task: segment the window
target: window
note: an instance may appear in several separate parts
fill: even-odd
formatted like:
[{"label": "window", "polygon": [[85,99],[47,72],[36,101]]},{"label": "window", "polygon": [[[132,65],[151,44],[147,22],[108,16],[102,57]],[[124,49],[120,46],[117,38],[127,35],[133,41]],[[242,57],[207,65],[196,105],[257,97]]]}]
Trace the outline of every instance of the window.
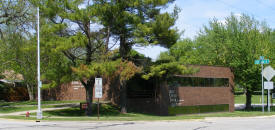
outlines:
[{"label": "window", "polygon": [[229,79],[227,78],[210,78],[194,77],[181,77],[175,76],[169,79],[168,78],[168,82],[169,86],[184,87],[228,87],[229,85]]}]

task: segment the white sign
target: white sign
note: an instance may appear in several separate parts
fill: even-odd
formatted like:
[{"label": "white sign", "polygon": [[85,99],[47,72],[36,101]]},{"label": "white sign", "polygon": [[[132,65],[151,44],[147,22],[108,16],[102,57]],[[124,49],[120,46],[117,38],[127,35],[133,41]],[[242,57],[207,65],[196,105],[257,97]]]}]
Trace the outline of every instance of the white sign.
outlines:
[{"label": "white sign", "polygon": [[270,66],[267,66],[267,67],[263,69],[262,73],[265,78],[269,81],[272,79],[275,74],[275,70]]},{"label": "white sign", "polygon": [[38,81],[38,85],[41,89],[42,87],[42,82],[40,81]]},{"label": "white sign", "polygon": [[102,98],[102,78],[95,78],[95,98]]},{"label": "white sign", "polygon": [[273,82],[264,82],[264,89],[273,89]]}]

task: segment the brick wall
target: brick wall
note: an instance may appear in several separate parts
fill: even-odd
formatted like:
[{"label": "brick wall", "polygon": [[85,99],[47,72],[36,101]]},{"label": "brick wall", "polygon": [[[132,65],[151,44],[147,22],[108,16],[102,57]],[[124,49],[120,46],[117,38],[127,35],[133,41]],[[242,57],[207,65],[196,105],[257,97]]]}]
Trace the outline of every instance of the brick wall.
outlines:
[{"label": "brick wall", "polygon": [[179,104],[177,105],[184,106],[205,105],[225,104],[229,104],[229,111],[234,111],[234,95],[233,91],[234,85],[233,79],[234,81],[234,76],[230,69],[231,68],[225,67],[205,66],[193,66],[199,68],[199,72],[195,74],[191,75],[183,75],[183,77],[193,77],[214,78],[228,78],[229,80],[229,86],[227,87],[190,87],[186,86],[182,87],[178,87]]},{"label": "brick wall", "polygon": [[[234,92],[233,94],[234,81],[233,83],[234,76],[230,69],[226,67],[204,66],[192,66],[200,68],[198,73],[191,75],[180,75],[186,77],[192,77],[215,78],[229,78],[229,87],[190,87],[186,86],[182,87],[178,87],[179,104],[178,105],[182,106],[205,105],[225,104],[229,104],[229,111],[234,111]],[[157,97],[150,99],[128,99],[128,107],[131,108],[138,109],[139,111],[150,112],[156,113],[162,115],[168,115],[169,97],[169,91],[167,86],[163,81],[162,84],[156,85],[156,89]],[[73,82],[68,84],[64,84],[59,87],[53,89],[47,90],[43,90],[43,100],[85,100],[86,96],[85,89],[79,82]],[[110,83],[104,83],[103,90],[103,98],[100,100],[110,100],[114,103],[118,103],[119,99],[119,93],[114,93],[119,91],[114,87],[109,87]],[[117,83],[111,83],[116,86],[119,84]],[[149,103],[151,107],[146,107]],[[117,79],[113,81],[118,81]]]},{"label": "brick wall", "polygon": [[[86,92],[84,87],[80,82],[76,81],[72,81],[71,83],[63,84],[61,86],[47,90],[44,90],[42,91],[43,95],[43,100],[81,100],[85,101],[86,99]],[[102,100],[106,100],[108,99],[108,95],[107,93],[109,89],[108,84],[107,84],[103,86],[103,98],[99,99]]]}]

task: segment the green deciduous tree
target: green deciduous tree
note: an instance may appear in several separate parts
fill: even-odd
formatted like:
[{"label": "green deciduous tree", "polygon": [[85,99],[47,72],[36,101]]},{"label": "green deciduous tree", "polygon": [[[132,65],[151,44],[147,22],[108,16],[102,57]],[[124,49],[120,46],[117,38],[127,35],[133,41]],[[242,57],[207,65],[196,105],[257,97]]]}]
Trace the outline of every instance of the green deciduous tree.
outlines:
[{"label": "green deciduous tree", "polygon": [[33,9],[29,2],[26,0],[0,0],[0,35],[2,38],[4,34],[3,34],[6,30],[4,29],[10,28],[8,27],[12,26],[17,29],[18,32],[28,32],[31,28],[30,29],[31,24],[34,19],[33,14]]},{"label": "green deciduous tree", "polygon": [[[6,30],[0,42],[1,45],[0,49],[1,60],[1,70],[2,72],[6,71],[15,72],[16,74],[20,74],[23,76],[23,80],[27,86],[28,91],[29,95],[29,99],[32,100],[34,99],[34,93],[36,81],[36,54],[36,47],[30,39],[26,39],[21,33],[16,32],[16,30],[12,30],[8,29],[10,30]],[[12,80],[16,80],[18,79],[14,79]]]},{"label": "green deciduous tree", "polygon": [[28,1],[12,0],[1,0],[0,3],[0,57],[1,67],[0,65],[1,72],[7,71],[14,72],[23,76],[23,80],[27,86],[30,100],[34,100],[34,89],[36,80],[35,75],[36,69],[35,56],[36,58],[35,51],[36,47],[33,43],[34,38],[32,34],[34,14],[33,8]]},{"label": "green deciduous tree", "polygon": [[220,65],[227,66],[231,68],[235,76],[235,83],[245,88],[246,92],[246,109],[251,109],[251,102],[252,92],[255,90],[259,90],[259,86],[261,86],[260,66],[254,64],[254,60],[259,58],[259,56],[269,56],[271,53],[270,33],[270,29],[263,23],[261,23],[254,19],[254,18],[247,15],[243,15],[239,17],[233,15],[227,17],[225,23],[221,23],[215,19],[209,22],[209,26],[205,26],[198,36],[195,40],[196,48],[193,50],[198,52],[198,59],[199,57],[198,64]]}]

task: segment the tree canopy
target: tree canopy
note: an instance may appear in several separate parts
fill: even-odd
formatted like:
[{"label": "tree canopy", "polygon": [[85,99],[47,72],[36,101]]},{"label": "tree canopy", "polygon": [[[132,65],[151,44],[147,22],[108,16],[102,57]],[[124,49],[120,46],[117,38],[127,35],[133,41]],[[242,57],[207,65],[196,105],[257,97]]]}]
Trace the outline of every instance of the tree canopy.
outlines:
[{"label": "tree canopy", "polygon": [[160,55],[160,58],[170,57],[176,61],[180,61],[189,64],[219,65],[226,66],[231,68],[234,74],[235,78],[234,80],[236,84],[242,87],[246,90],[246,94],[247,98],[246,105],[247,109],[250,109],[251,105],[251,101],[252,91],[259,90],[259,86],[261,86],[261,79],[260,66],[254,64],[254,60],[259,59],[260,56],[265,56],[271,59],[275,58],[274,57],[274,42],[271,41],[272,36],[272,32],[264,22],[261,23],[250,16],[244,14],[239,17],[232,14],[226,18],[226,23],[221,23],[215,18],[209,22],[209,25],[205,26],[194,40],[189,40],[187,39],[179,42],[171,47],[169,51]]}]

